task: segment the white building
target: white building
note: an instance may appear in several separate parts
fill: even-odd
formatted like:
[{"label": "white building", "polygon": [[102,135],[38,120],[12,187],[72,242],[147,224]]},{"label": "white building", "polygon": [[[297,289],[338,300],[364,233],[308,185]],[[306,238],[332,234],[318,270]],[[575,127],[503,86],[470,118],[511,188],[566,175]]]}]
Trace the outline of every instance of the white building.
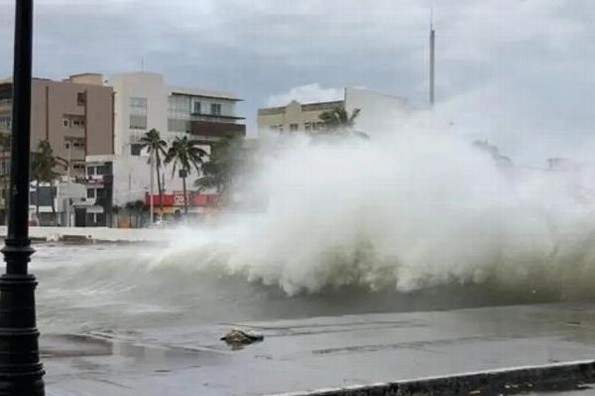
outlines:
[{"label": "white building", "polygon": [[356,129],[360,130],[371,136],[393,130],[396,121],[405,119],[408,114],[412,111],[407,99],[403,97],[388,95],[365,89],[346,88],[344,100],[346,110],[351,114],[354,109],[360,109],[360,113],[356,120]]},{"label": "white building", "polygon": [[366,133],[371,136],[393,127],[395,120],[403,119],[411,110],[406,98],[383,94],[369,90],[354,88],[346,88],[342,99],[329,102],[307,103],[303,104],[294,100],[285,106],[259,109],[258,114],[258,128],[260,134],[265,134],[269,131],[286,132],[296,132],[301,131],[315,133],[320,128],[321,124],[319,117],[322,113],[337,107],[344,108],[351,114],[355,109],[360,109],[360,114],[356,120],[356,129]]},{"label": "white building", "polygon": [[[69,182],[65,178],[54,183],[53,192],[49,183],[40,183],[39,188],[39,200],[37,196],[37,187],[35,182],[30,182],[29,216],[32,221],[37,224],[48,225],[68,225],[68,217],[70,214],[70,225],[74,224],[74,206],[84,204],[86,200],[86,185],[79,183]],[[37,216],[37,207],[39,204],[39,216]],[[72,210],[69,211],[69,205]]]},{"label": "white building", "polygon": [[[124,207],[127,203],[145,199],[146,194],[150,194],[151,176],[151,168],[148,163],[148,153],[141,148],[140,140],[145,133],[152,129],[158,130],[165,141],[169,144],[177,137],[186,136],[190,139],[200,141],[205,152],[210,153],[210,144],[224,138],[245,136],[245,125],[239,122],[245,119],[236,115],[236,103],[240,100],[233,93],[190,88],[168,86],[161,74],[144,72],[113,75],[106,83],[114,89],[114,155],[104,155],[88,156],[86,162],[88,213],[111,211],[114,206]],[[164,193],[175,194],[182,190],[182,180],[177,174],[172,176],[172,168],[165,165],[162,171]],[[193,184],[198,176],[195,171],[187,178],[187,188],[191,191],[196,189]],[[153,193],[158,194],[157,180],[154,175]],[[105,193],[111,197],[104,197]]]},{"label": "white building", "polygon": [[[147,156],[128,156],[100,155],[87,157],[87,201],[95,201],[103,196],[105,187],[105,174],[113,174],[113,183],[111,187],[113,192],[112,206],[124,207],[129,202],[145,200],[145,195],[150,193],[151,183],[151,168]],[[177,173],[172,175],[172,166],[164,164],[161,169],[162,187],[165,192],[181,191],[183,189],[182,180]],[[188,190],[194,190],[193,183],[199,176],[194,169],[187,179],[187,186]],[[155,172],[153,178],[153,193],[158,195],[158,186]]]},{"label": "white building", "polygon": [[233,93],[190,88],[167,86],[161,74],[144,72],[113,75],[108,83],[114,90],[115,155],[142,155],[139,143],[140,138],[150,129],[157,129],[166,141],[171,141],[177,136],[187,135],[194,139],[208,143],[224,137],[245,136],[245,125],[238,122],[245,119],[236,115],[236,103],[240,100]]}]

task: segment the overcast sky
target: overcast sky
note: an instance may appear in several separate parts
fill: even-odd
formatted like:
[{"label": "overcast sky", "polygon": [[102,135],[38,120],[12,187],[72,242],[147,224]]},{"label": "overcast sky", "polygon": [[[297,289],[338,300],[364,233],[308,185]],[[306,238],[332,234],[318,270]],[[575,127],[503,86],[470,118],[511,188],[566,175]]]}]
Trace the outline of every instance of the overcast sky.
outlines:
[{"label": "overcast sky", "polygon": [[[427,51],[431,0],[172,0],[37,0],[34,69],[35,76],[57,78],[84,71],[110,73],[139,70],[143,59],[145,69],[164,73],[169,83],[233,91],[246,100],[239,108],[253,130],[256,108],[282,102],[294,97],[304,100],[330,99],[345,86],[360,86],[410,98],[418,106],[425,105],[427,94]],[[476,132],[500,145],[505,152],[520,161],[536,164],[553,155],[586,155],[595,145],[591,143],[595,121],[593,93],[595,74],[595,0],[433,0],[437,44],[437,91],[438,111],[450,118],[462,133]],[[0,75],[10,75],[12,66],[13,0],[0,0]]]}]

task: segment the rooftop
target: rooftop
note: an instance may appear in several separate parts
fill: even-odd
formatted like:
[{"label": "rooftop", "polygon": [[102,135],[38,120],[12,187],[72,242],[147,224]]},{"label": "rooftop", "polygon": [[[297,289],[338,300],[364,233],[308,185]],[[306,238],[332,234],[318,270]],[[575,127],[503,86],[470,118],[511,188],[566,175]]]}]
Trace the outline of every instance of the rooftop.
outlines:
[{"label": "rooftop", "polygon": [[231,92],[207,90],[203,89],[188,87],[170,86],[168,89],[171,95],[183,95],[200,97],[204,98],[223,99],[234,101],[243,101]]},{"label": "rooftop", "polygon": [[[337,101],[319,102],[301,104],[301,111],[312,111],[329,110],[334,108],[343,106],[345,102],[342,100]],[[258,109],[258,115],[270,115],[283,114],[291,103],[286,106],[276,107],[262,108]],[[293,102],[300,103],[295,101]]]}]

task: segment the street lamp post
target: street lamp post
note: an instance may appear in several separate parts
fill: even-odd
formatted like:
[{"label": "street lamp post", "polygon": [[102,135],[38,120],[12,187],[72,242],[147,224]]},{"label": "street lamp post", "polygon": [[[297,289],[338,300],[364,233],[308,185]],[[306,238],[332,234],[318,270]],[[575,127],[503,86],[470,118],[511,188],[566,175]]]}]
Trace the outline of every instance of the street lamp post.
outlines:
[{"label": "street lamp post", "polygon": [[72,153],[72,149],[73,141],[68,141],[67,144],[68,151],[67,174],[67,197],[66,202],[67,200],[66,209],[66,227],[71,227],[71,203],[70,199],[71,189],[71,175]]},{"label": "street lamp post", "polygon": [[28,229],[29,205],[30,116],[31,112],[32,33],[33,23],[33,0],[16,0],[13,84],[12,136],[10,188],[10,200],[8,232],[2,252],[6,262],[6,271],[0,278],[0,396],[44,396],[43,367],[39,360],[38,333],[36,326],[35,300],[34,293],[37,283],[34,276],[28,273],[28,265],[31,255],[34,251],[31,246]]}]

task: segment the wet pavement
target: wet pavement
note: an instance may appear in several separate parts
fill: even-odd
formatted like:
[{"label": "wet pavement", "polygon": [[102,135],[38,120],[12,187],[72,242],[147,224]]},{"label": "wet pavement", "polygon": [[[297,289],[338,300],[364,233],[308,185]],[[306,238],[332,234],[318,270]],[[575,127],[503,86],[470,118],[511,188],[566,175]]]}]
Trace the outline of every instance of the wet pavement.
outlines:
[{"label": "wet pavement", "polygon": [[[40,340],[47,372],[46,380],[49,396],[84,395],[263,395],[457,374],[497,369],[593,359],[595,355],[595,305],[544,305],[483,308],[451,311],[360,315],[251,323],[223,323],[211,326],[162,328],[120,334],[96,332],[82,335],[46,335]],[[264,334],[264,341],[234,351],[218,339],[232,328],[253,330]]]}]

